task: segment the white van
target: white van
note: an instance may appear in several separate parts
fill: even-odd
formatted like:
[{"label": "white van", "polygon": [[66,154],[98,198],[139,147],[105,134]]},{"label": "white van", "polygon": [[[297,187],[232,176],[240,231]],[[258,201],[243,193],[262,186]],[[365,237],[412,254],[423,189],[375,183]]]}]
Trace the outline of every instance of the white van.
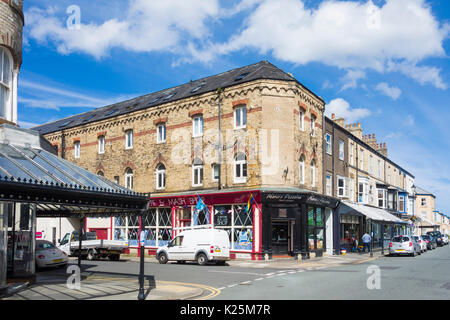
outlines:
[{"label": "white van", "polygon": [[230,260],[230,242],[228,232],[223,230],[213,229],[196,229],[194,230],[187,230],[180,233],[167,245],[158,249],[156,255],[159,263],[164,264],[168,261],[176,261],[182,263],[186,261],[195,261],[200,265],[204,265],[208,262],[214,262],[218,264],[225,264],[226,261]]}]

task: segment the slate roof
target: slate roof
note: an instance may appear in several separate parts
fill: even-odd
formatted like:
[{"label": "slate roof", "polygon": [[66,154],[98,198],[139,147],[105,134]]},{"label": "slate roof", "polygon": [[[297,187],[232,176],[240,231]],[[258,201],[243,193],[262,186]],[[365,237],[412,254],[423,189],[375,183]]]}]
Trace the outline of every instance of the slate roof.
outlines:
[{"label": "slate roof", "polygon": [[[46,134],[71,128],[118,116],[139,110],[155,107],[167,103],[215,91],[220,88],[225,88],[244,83],[264,79],[290,81],[294,81],[300,84],[295,78],[267,61],[261,61],[261,62],[232,70],[219,74],[186,83],[182,85],[149,94],[125,101],[99,108],[83,113],[32,128],[42,134]],[[322,101],[322,99],[311,92],[315,96]]]},{"label": "slate roof", "polygon": [[416,195],[430,195],[434,197],[435,197],[434,194],[433,194],[430,192],[422,188],[418,187],[416,187]]}]

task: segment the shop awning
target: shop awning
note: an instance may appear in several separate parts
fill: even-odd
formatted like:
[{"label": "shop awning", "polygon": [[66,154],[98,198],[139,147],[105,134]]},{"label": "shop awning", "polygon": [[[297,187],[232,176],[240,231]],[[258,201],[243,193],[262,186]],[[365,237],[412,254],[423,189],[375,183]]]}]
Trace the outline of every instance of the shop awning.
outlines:
[{"label": "shop awning", "polygon": [[361,204],[352,203],[344,200],[341,203],[339,207],[339,214],[354,214],[363,215],[372,220],[378,222],[389,223],[406,224],[408,223],[396,217],[390,213],[385,210],[378,208],[365,205]]},{"label": "shop awning", "polygon": [[134,192],[78,166],[53,154],[43,142],[39,134],[35,131],[19,128],[4,124],[0,128],[0,201],[11,201],[36,204],[36,217],[69,217],[102,216],[108,217],[135,214],[140,214],[148,205],[149,195]]}]

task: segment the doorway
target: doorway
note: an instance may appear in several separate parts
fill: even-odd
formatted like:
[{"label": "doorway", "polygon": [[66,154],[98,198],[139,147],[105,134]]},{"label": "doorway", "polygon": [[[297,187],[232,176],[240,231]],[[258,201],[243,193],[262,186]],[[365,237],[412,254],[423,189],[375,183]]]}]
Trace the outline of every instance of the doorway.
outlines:
[{"label": "doorway", "polygon": [[294,240],[293,238],[295,221],[289,220],[272,220],[272,240],[271,244],[273,255],[293,255],[293,246]]}]

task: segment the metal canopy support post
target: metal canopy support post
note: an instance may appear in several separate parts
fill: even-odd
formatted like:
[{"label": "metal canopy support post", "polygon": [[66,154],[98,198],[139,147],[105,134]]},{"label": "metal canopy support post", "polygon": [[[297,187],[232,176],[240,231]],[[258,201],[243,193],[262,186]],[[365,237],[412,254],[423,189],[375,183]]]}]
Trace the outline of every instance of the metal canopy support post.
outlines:
[{"label": "metal canopy support post", "polygon": [[141,218],[141,222],[140,243],[140,261],[139,282],[139,289],[138,300],[143,301],[141,300],[145,300],[144,280],[145,264],[144,266],[145,245],[145,222],[146,218],[145,216],[146,210],[142,210]]},{"label": "metal canopy support post", "polygon": [[79,242],[78,259],[78,266],[81,270],[81,260],[82,244],[83,226],[85,217],[80,217],[79,237]]}]

